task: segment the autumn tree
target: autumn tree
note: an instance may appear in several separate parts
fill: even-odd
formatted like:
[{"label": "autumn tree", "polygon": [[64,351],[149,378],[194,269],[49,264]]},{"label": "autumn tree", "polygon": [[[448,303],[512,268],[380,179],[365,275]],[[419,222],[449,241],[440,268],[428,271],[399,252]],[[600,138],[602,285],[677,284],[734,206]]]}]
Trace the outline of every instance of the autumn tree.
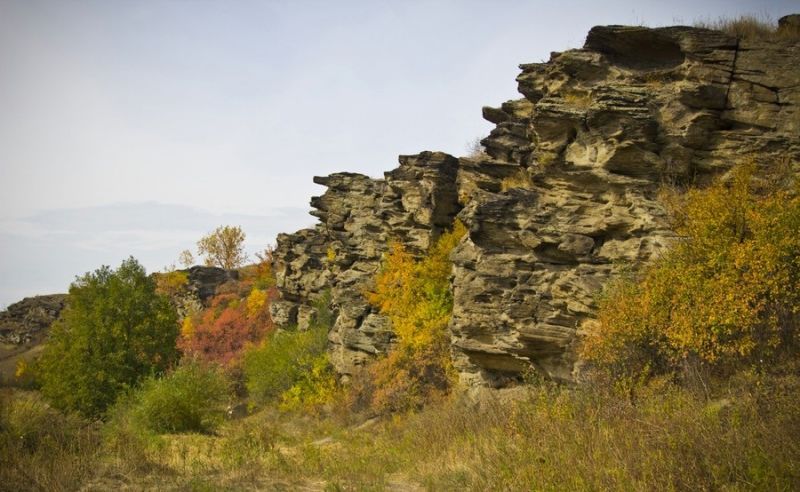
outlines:
[{"label": "autumn tree", "polygon": [[179,261],[184,268],[188,268],[194,265],[195,260],[193,255],[191,251],[187,249],[181,252],[179,256]]},{"label": "autumn tree", "polygon": [[748,361],[760,363],[796,345],[800,323],[800,189],[796,186],[756,190],[755,165],[744,165],[735,169],[727,181],[719,181],[707,189],[690,191],[671,200],[677,233],[683,237],[673,248],[633,277],[620,279],[608,291],[601,301],[598,328],[589,333],[583,346],[583,357],[617,375],[643,376],[680,370],[701,364],[707,367],[732,368]]},{"label": "autumn tree", "polygon": [[449,280],[452,266],[448,256],[466,233],[466,228],[460,221],[456,221],[452,230],[441,235],[422,258],[415,258],[401,244],[393,243],[376,278],[374,291],[366,293],[368,301],[390,319],[398,340],[396,348],[386,357],[372,364],[356,385],[350,399],[367,400],[368,405],[380,411],[403,411],[419,407],[429,400],[447,391],[452,381],[452,371],[446,327],[452,315],[453,301]]},{"label": "autumn tree", "polygon": [[221,226],[201,239],[197,244],[198,248],[198,253],[205,258],[205,261],[208,266],[216,266],[227,269],[231,269],[239,267],[248,259],[244,249],[245,234],[239,226]]},{"label": "autumn tree", "polygon": [[91,417],[101,416],[121,392],[135,386],[145,377],[163,372],[177,360],[176,340],[178,333],[177,315],[167,299],[156,292],[156,282],[133,257],[124,261],[116,271],[104,266],[79,278],[71,285],[66,309],[59,320],[53,326],[39,364],[39,372],[43,393],[59,408],[77,411]]},{"label": "autumn tree", "polygon": [[187,355],[208,362],[213,362],[229,368],[238,364],[241,354],[247,345],[259,342],[264,336],[272,331],[273,326],[269,313],[269,303],[278,294],[274,288],[267,291],[254,288],[245,299],[240,299],[234,294],[225,294],[216,296],[209,307],[202,312],[187,318],[183,321],[182,334],[177,345]]}]

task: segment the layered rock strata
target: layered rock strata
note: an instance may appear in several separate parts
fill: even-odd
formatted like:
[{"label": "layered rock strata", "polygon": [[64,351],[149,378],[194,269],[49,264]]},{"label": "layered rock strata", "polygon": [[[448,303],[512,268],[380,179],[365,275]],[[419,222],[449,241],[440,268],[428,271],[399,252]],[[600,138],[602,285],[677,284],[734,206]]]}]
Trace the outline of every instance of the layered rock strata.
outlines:
[{"label": "layered rock strata", "polygon": [[[343,375],[372,356],[390,349],[393,336],[388,321],[366,304],[363,295],[391,238],[420,254],[457,213],[470,232],[452,254],[454,311],[450,326],[455,362],[466,385],[502,386],[532,368],[554,379],[572,381],[579,377],[575,349],[580,333],[595,322],[598,293],[619,270],[654,258],[674,237],[658,195],[663,186],[703,185],[741,160],[753,159],[765,169],[783,161],[798,172],[800,148],[800,44],[789,37],[759,41],[738,39],[718,31],[685,27],[656,28],[607,26],[592,28],[583,48],[553,54],[548,62],[522,65],[517,81],[523,98],[483,109],[483,117],[497,126],[484,141],[485,155],[458,159],[436,152],[401,158],[401,166],[380,180],[344,173],[314,180],[329,187],[326,194],[311,201],[321,222],[314,228],[279,237],[276,254],[278,283],[282,298],[273,311],[276,322],[306,324],[313,313],[310,301],[329,288],[338,318],[330,337],[334,364]],[[794,25],[784,18],[781,26]]]},{"label": "layered rock strata", "polygon": [[52,294],[25,298],[8,306],[5,311],[0,312],[0,343],[18,345],[30,343],[43,337],[52,323],[58,318],[66,303],[67,294]]},{"label": "layered rock strata", "polygon": [[282,299],[273,303],[271,314],[278,325],[297,324],[300,329],[305,329],[314,316],[313,302],[329,291],[331,304],[338,315],[329,336],[331,344],[331,360],[339,373],[346,376],[372,357],[390,350],[394,337],[389,321],[366,302],[364,294],[369,288],[390,242],[397,242],[413,253],[422,254],[442,231],[451,226],[460,208],[456,184],[458,159],[442,153],[424,152],[418,155],[400,157],[400,167],[385,174],[384,179],[374,179],[360,174],[342,173],[313,178],[315,182],[329,188],[322,196],[312,198],[313,214],[321,220],[315,228],[302,230],[294,234],[279,234],[275,254],[277,280]]}]

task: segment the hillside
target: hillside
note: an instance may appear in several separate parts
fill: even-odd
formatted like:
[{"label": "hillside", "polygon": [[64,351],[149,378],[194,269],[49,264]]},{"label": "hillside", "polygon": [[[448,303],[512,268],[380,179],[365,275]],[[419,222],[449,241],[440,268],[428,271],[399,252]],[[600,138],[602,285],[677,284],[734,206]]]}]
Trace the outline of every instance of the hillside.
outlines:
[{"label": "hillside", "polygon": [[135,258],[79,276],[67,294],[26,298],[0,314],[0,401],[0,490],[797,490],[800,480],[800,152],[800,14],[782,18],[776,27],[741,19],[709,27],[595,26],[581,48],[551,54],[550,61],[520,65],[518,87],[521,97],[481,111],[495,127],[468,157],[430,151],[399,157],[399,166],[378,179],[346,171],[312,179],[327,191],[311,200],[316,226],[283,235],[252,264],[242,265],[242,229],[222,227],[199,242],[220,256],[205,258],[212,265],[148,274]]}]

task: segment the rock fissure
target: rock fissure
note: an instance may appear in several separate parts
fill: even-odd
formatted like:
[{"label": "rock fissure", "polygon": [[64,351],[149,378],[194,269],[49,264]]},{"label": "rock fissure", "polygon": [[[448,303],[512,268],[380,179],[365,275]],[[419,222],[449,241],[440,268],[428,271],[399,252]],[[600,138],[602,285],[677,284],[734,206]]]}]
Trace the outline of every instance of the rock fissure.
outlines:
[{"label": "rock fissure", "polygon": [[728,81],[726,90],[724,108],[729,108],[730,104],[730,92],[735,78],[736,70],[736,62],[738,58],[739,54],[741,41],[737,39],[734,51],[733,59],[731,65],[730,76]]}]

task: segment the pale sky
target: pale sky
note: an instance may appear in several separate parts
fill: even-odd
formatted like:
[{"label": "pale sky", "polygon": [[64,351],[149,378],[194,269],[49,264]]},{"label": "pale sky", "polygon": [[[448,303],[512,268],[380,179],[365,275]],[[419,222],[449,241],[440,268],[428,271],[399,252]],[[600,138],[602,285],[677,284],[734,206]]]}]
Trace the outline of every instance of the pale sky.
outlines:
[{"label": "pale sky", "polygon": [[480,118],[481,107],[518,97],[515,80],[520,63],[545,61],[551,52],[580,47],[590,27],[603,24],[673,25],[750,13],[772,18],[800,11],[800,1],[673,0],[669,1],[313,1],[70,1],[0,0],[0,308],[29,295],[66,291],[75,276],[133,255],[152,272],[175,262],[180,251],[192,247],[201,236],[221,224],[243,225],[251,253],[273,242],[276,234],[312,225],[315,219],[307,214],[309,198],[325,190],[311,183],[312,176],[347,170],[377,176],[396,166],[397,155],[436,149],[463,156],[468,142],[486,135],[492,126]]}]

